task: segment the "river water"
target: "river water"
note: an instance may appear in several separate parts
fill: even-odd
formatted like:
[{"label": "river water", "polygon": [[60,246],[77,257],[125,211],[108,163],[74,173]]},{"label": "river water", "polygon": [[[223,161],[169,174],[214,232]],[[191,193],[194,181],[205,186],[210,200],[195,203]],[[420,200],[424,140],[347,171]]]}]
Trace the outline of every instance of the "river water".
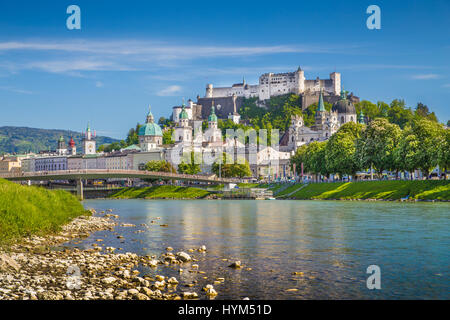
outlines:
[{"label": "river water", "polygon": [[[119,223],[136,224],[135,228],[118,226],[114,232],[108,231],[97,232],[82,242],[68,245],[88,248],[99,238],[105,239],[100,245],[114,247],[140,254],[160,255],[169,246],[173,247],[175,252],[206,245],[208,253],[195,253],[202,275],[186,272],[179,274],[177,268],[140,269],[143,274],[161,274],[175,277],[180,281],[179,290],[200,292],[202,287],[218,277],[224,277],[226,282],[214,286],[219,294],[215,299],[241,299],[245,297],[252,299],[450,299],[450,203],[411,203],[344,201],[330,201],[198,200],[88,200],[84,202],[85,208],[93,208],[99,211],[110,209],[120,216]],[[369,265],[378,265],[381,271],[381,289],[368,290],[366,281],[370,274],[366,273]],[[240,260],[245,268],[235,270],[227,267],[233,260]],[[193,288],[186,288],[182,285],[198,279],[198,284]],[[142,223],[148,224],[149,228],[141,227]],[[125,239],[118,239],[116,235],[122,235]],[[150,224],[158,217],[157,224]],[[301,271],[303,275],[292,275]],[[181,268],[190,269],[188,265]]]}]

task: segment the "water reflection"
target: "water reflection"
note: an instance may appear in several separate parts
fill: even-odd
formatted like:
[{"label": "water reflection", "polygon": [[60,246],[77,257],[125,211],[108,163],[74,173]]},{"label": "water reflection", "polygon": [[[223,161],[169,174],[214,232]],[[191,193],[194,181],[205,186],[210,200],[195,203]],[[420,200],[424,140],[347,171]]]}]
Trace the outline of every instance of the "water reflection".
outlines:
[{"label": "water reflection", "polygon": [[[421,203],[417,204],[391,203],[315,201],[212,201],[114,200],[88,200],[84,206],[101,210],[112,207],[122,222],[137,224],[137,228],[118,227],[117,232],[125,237],[124,242],[111,235],[105,238],[104,245],[118,247],[141,254],[160,254],[168,245],[177,250],[187,250],[205,244],[209,251],[205,254],[198,254],[200,270],[207,272],[208,280],[185,271],[182,275],[177,274],[177,268],[156,272],[172,273],[185,284],[198,279],[198,288],[212,282],[215,277],[225,277],[226,281],[217,287],[219,294],[218,299],[237,299],[248,296],[253,299],[350,299],[435,298],[448,299],[450,290],[448,277],[450,237],[449,230],[450,205],[445,203]],[[366,289],[366,267],[372,264],[380,265],[382,272],[382,290],[374,291]],[[233,270],[227,267],[228,263],[224,259],[241,260],[244,265],[253,269]],[[98,233],[83,242],[82,246],[89,246],[99,237],[107,235],[107,231]],[[149,226],[148,230],[141,226],[142,222]],[[141,233],[135,233],[137,229],[145,230]],[[302,275],[292,275],[301,271]]]}]

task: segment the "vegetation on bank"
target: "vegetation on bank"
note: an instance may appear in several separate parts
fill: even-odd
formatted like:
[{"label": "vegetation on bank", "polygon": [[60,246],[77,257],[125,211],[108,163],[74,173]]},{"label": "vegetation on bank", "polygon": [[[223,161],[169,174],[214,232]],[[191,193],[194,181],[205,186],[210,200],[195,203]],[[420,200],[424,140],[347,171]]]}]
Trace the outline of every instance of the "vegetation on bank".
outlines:
[{"label": "vegetation on bank", "polygon": [[304,173],[327,176],[331,174],[337,174],[341,177],[346,175],[353,176],[360,171],[366,171],[372,167],[380,178],[384,171],[398,172],[412,172],[419,168],[424,176],[428,178],[431,171],[438,165],[444,171],[450,168],[450,130],[446,129],[440,124],[425,118],[414,120],[403,129],[383,118],[378,118],[365,125],[349,122],[340,127],[336,133],[331,136],[329,140],[321,142],[316,141],[303,145],[297,149],[295,154],[291,159],[291,164],[299,174],[302,166]]},{"label": "vegetation on bank", "polygon": [[59,190],[49,190],[38,187],[23,186],[0,179],[0,244],[4,244],[23,237],[33,235],[41,235],[58,232],[61,226],[67,223],[76,217],[87,213],[76,197],[65,191]]},{"label": "vegetation on bank", "polygon": [[111,195],[110,198],[125,199],[201,199],[206,197],[212,193],[199,188],[190,187],[186,187],[166,185],[160,186],[155,186],[144,188],[126,188],[119,191]]},{"label": "vegetation on bank", "polygon": [[[431,180],[397,181],[372,181],[350,182],[322,183],[314,183],[306,186],[290,196],[289,198],[308,200],[306,199],[340,199],[344,200],[357,199],[399,200],[407,198],[410,200],[418,199],[419,200],[450,200],[450,181],[442,180]],[[295,184],[281,193],[286,194],[298,188],[299,184]]]}]

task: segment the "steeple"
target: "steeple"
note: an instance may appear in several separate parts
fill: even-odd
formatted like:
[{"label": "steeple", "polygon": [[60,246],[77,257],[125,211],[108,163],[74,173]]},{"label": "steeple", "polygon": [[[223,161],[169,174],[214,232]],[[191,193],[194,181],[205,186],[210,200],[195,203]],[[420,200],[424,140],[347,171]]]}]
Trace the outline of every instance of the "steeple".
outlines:
[{"label": "steeple", "polygon": [[86,135],[85,136],[86,140],[90,140],[92,139],[92,135],[90,127],[90,123],[88,122],[86,131]]},{"label": "steeple", "polygon": [[358,116],[358,123],[363,124],[365,124],[364,113],[363,115],[362,109],[361,109]]},{"label": "steeple", "polygon": [[342,88],[340,98],[341,100],[345,100],[346,98],[346,90],[345,92],[343,85]]},{"label": "steeple", "polygon": [[324,112],[326,111],[324,106],[323,97],[323,93],[321,88],[320,93],[320,94],[319,98],[317,111]]},{"label": "steeple", "polygon": [[147,115],[146,123],[153,123],[154,121],[154,117],[151,111],[151,107],[149,104],[149,111]]},{"label": "steeple", "polygon": [[217,122],[217,117],[215,113],[215,108],[213,105],[211,108],[211,112],[209,118],[208,116],[208,121],[211,122]]}]

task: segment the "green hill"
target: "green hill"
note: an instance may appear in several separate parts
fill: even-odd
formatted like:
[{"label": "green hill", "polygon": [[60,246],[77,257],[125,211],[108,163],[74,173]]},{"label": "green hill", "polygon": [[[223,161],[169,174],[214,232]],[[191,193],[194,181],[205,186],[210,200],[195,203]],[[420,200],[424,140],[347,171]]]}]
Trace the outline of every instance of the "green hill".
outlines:
[{"label": "green hill", "polygon": [[[55,150],[57,146],[57,143],[61,135],[64,137],[67,144],[72,135],[78,151],[81,151],[81,143],[82,135],[81,133],[64,130],[50,129],[44,129],[21,127],[3,126],[5,127],[0,127],[0,154],[9,153],[17,153],[34,152],[36,153],[43,150]],[[117,139],[101,136],[97,136],[96,139],[98,146],[118,141]]]}]

